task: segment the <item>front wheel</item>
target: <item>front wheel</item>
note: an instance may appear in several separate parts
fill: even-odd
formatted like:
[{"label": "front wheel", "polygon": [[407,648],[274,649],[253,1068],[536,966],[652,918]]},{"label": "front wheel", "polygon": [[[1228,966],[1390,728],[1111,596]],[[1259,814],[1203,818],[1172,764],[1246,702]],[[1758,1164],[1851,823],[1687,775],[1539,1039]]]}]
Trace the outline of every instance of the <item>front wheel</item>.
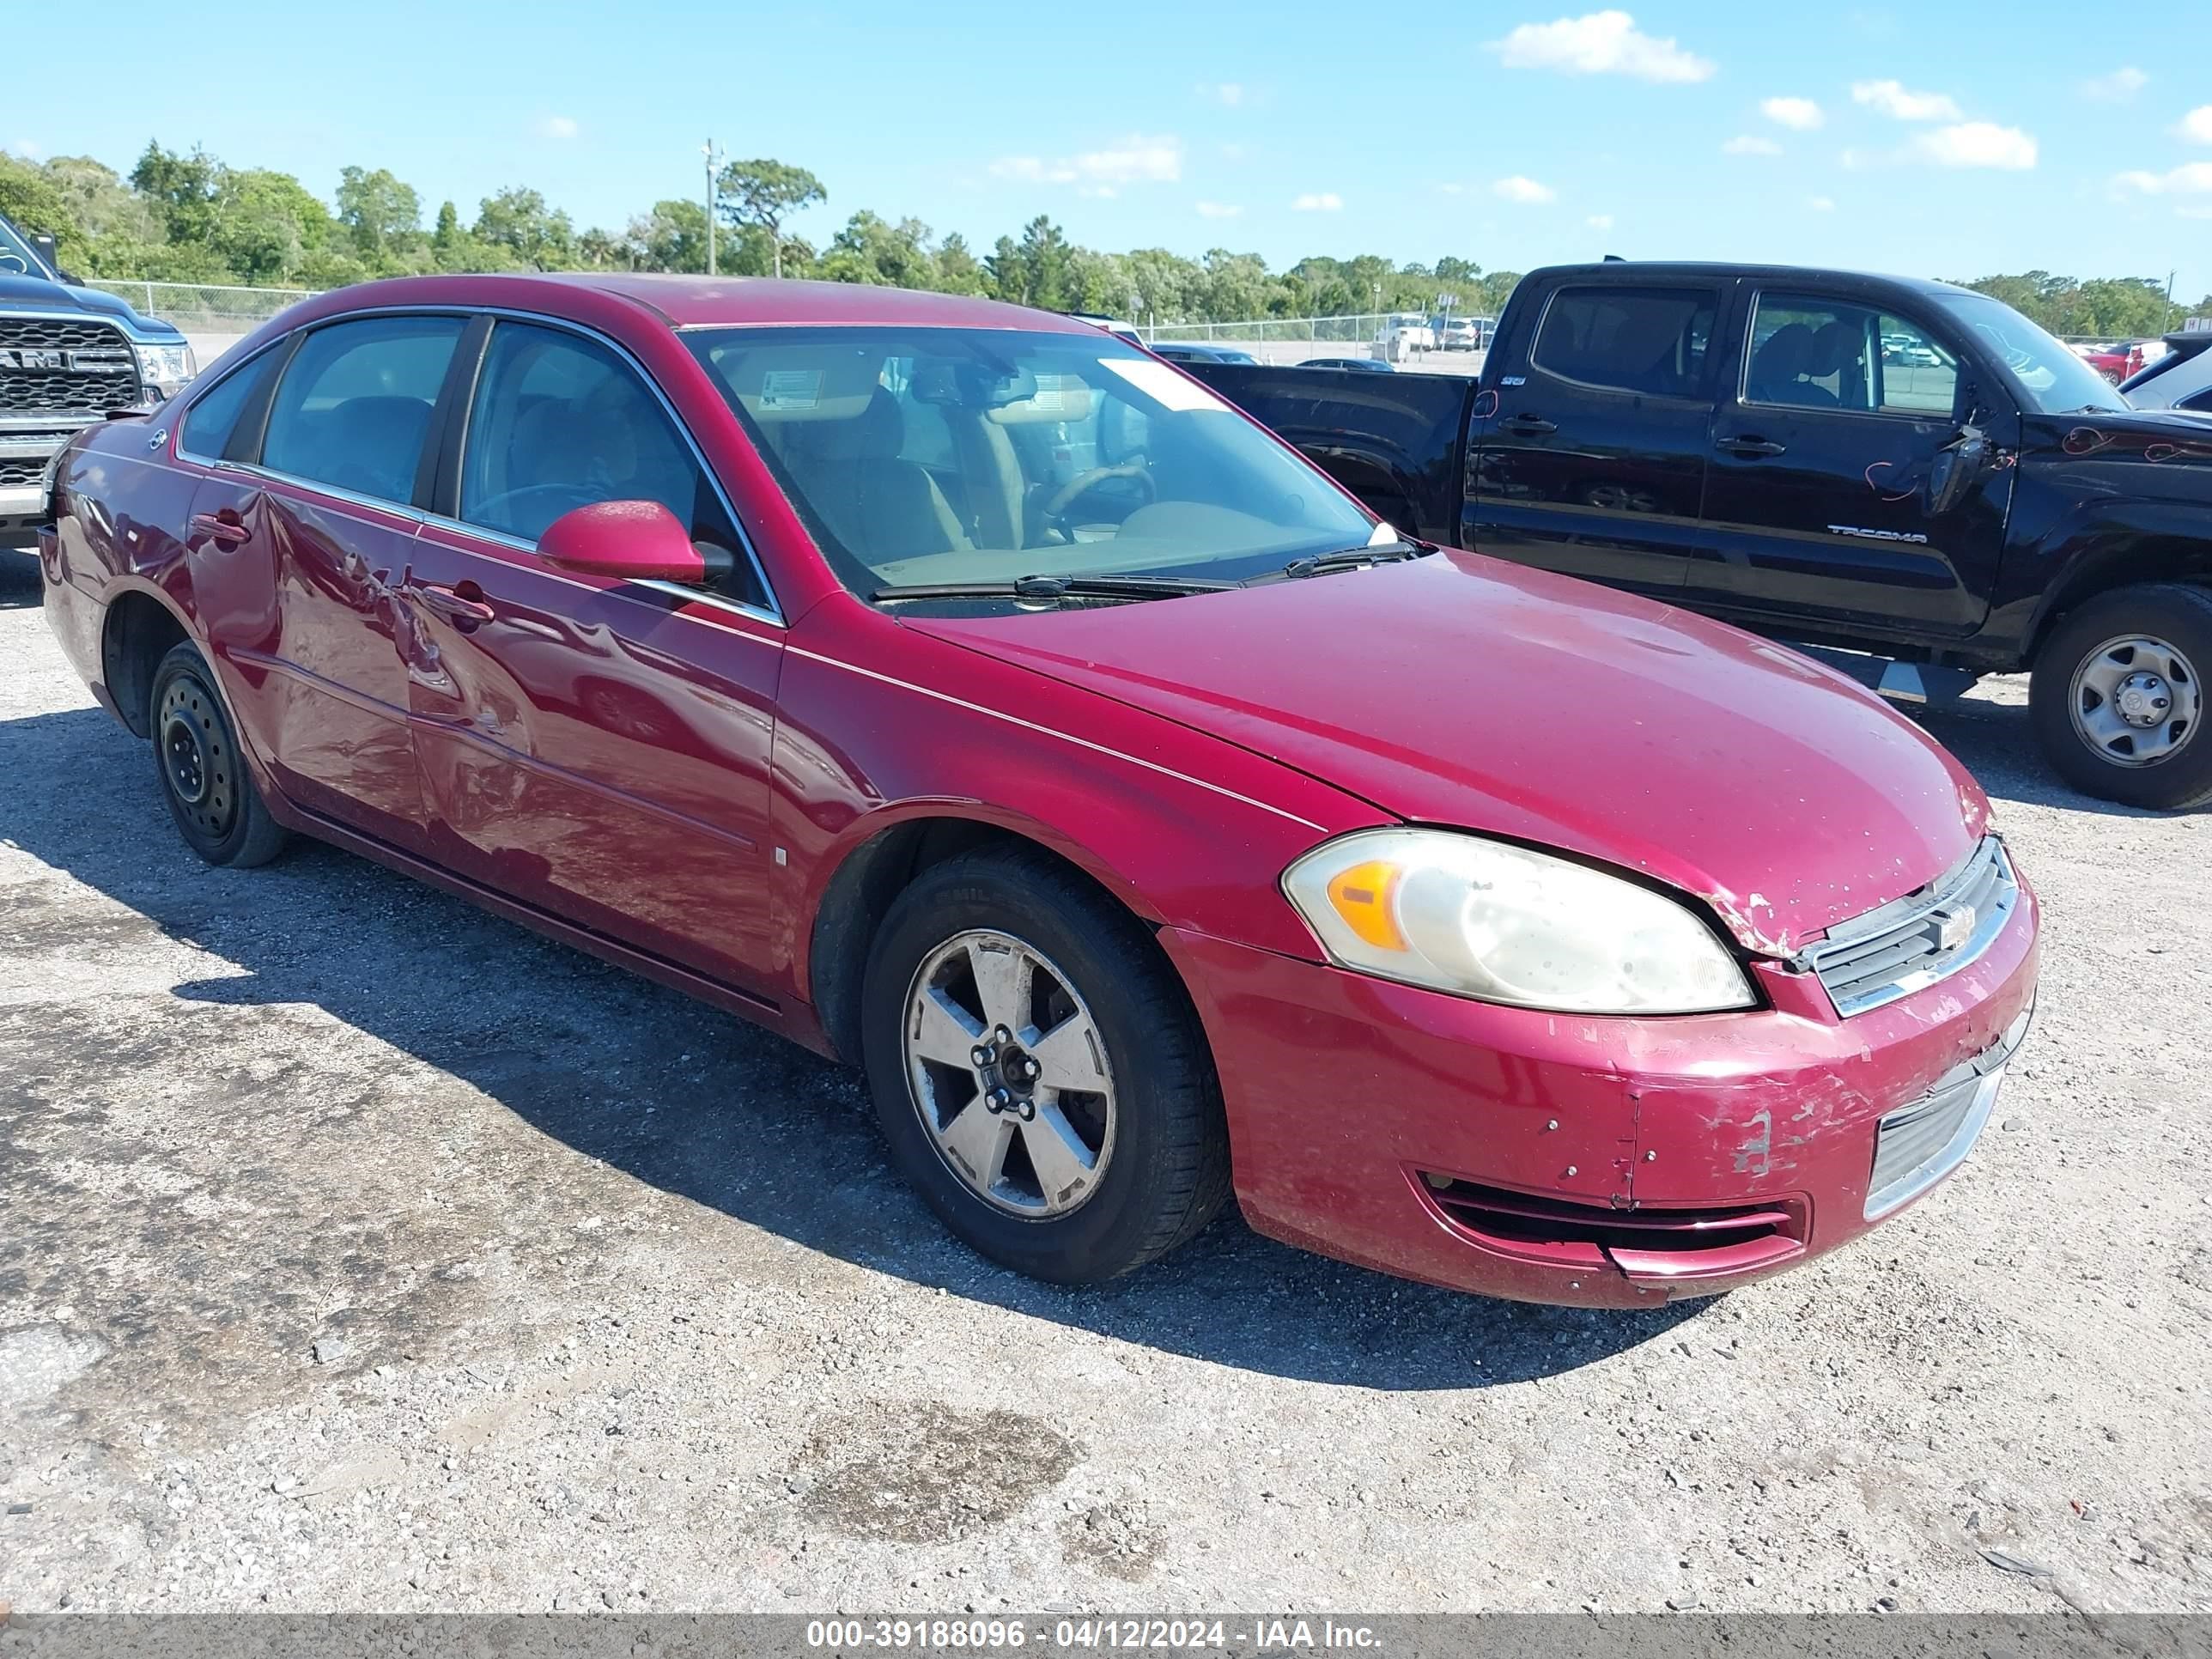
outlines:
[{"label": "front wheel", "polygon": [[866,1069],[892,1158],[949,1229],[983,1255],[1029,1276],[1073,1285],[1109,1279],[1164,1255],[1200,1230],[1223,1204],[1229,1188],[1226,1134],[1211,1055],[1188,999],[1152,939],[1103,894],[1043,855],[1006,849],[964,855],[928,869],[896,900],[872,946],[863,994]]},{"label": "front wheel", "polygon": [[2073,787],[2098,798],[2154,810],[2185,809],[2212,802],[2212,739],[2202,729],[2212,709],[2203,676],[2212,671],[2212,591],[2182,582],[2123,588],[2096,598],[2063,618],[2039,653],[2031,685],[2031,711],[2038,736],[2054,767]]}]

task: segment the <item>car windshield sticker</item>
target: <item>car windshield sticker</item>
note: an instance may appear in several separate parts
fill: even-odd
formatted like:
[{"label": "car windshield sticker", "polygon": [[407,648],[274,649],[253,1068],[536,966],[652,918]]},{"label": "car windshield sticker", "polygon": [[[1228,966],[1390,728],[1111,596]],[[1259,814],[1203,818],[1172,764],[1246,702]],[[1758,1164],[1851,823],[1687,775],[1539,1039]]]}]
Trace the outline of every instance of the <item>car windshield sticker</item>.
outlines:
[{"label": "car windshield sticker", "polygon": [[764,410],[813,410],[819,402],[823,375],[820,370],[769,370],[763,374],[758,407]]},{"label": "car windshield sticker", "polygon": [[1201,411],[1230,413],[1230,406],[1165,362],[1148,358],[1104,357],[1099,363],[1171,412]]},{"label": "car windshield sticker", "polygon": [[1056,415],[1063,420],[1080,420],[1089,412],[1089,387],[1079,378],[1072,374],[1040,372],[1033,375],[1036,391],[1030,400],[1042,414]]}]

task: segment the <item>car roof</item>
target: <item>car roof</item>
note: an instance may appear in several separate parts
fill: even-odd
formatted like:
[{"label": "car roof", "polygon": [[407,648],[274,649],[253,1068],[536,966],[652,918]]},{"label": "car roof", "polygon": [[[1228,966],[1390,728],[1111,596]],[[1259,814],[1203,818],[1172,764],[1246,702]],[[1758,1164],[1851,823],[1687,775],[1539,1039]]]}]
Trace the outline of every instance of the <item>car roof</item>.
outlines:
[{"label": "car roof", "polygon": [[1528,274],[1532,276],[1598,276],[1609,279],[1641,277],[1771,278],[1814,280],[1910,290],[1929,295],[1960,295],[1977,292],[1961,285],[1930,278],[1815,266],[1714,262],[1638,261],[1616,259],[1598,263],[1551,266]]},{"label": "car roof", "polygon": [[331,292],[310,305],[319,315],[395,305],[515,306],[558,311],[584,295],[606,295],[653,314],[670,327],[850,325],[957,327],[1076,333],[1092,332],[1092,325],[1066,316],[978,298],[869,285],[743,276],[719,277],[628,272],[563,272],[405,277],[372,282]]}]

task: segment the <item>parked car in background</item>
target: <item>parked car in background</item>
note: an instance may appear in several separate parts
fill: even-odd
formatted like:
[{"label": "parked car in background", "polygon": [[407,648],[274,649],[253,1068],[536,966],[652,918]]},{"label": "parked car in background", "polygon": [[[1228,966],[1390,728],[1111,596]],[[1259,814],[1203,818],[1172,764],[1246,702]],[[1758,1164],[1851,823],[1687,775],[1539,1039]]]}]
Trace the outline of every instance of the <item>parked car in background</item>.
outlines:
[{"label": "parked car in background", "polygon": [[2201,427],[2168,413],[2136,410],[2075,354],[1999,301],[1957,287],[1823,270],[1612,262],[1532,272],[1516,289],[1480,378],[1465,384],[1401,375],[1389,395],[1345,377],[1333,395],[1316,375],[1222,368],[1194,371],[1297,443],[1384,516],[1416,534],[1649,594],[1792,641],[1837,650],[1831,660],[1892,695],[1919,699],[1962,690],[1978,675],[2032,669],[2033,723],[2054,767],[2086,793],[2154,809],[2212,803],[2212,453]]},{"label": "parked car in background", "polygon": [[1425,315],[1398,313],[1385,319],[1378,328],[1376,342],[1385,359],[1395,363],[1407,360],[1409,356],[1437,349],[1437,338]]},{"label": "parked car in background", "polygon": [[1256,360],[1252,354],[1235,348],[1209,343],[1182,342],[1163,342],[1152,343],[1149,348],[1155,355],[1170,362],[1183,362],[1254,363]]},{"label": "parked car in background", "polygon": [[2146,410],[2157,410],[2200,416],[2212,415],[2212,317],[2191,319],[2202,325],[2165,336],[2166,353],[2121,384],[2120,391],[2131,406]]},{"label": "parked car in background", "polygon": [[1103,330],[1130,344],[1142,348],[1146,344],[1135,325],[1126,320],[1100,313],[1065,313],[1077,319]]},{"label": "parked car in background", "polygon": [[197,368],[190,344],[171,325],[143,316],[118,298],[75,283],[54,262],[52,238],[31,235],[0,216],[0,548],[30,548],[43,513],[45,470],[72,432],[114,411],[149,409],[188,384]]},{"label": "parked car in background", "polygon": [[1438,348],[1446,350],[1474,350],[1481,344],[1481,331],[1474,320],[1463,317],[1441,316],[1432,319],[1431,326]]},{"label": "parked car in background", "polygon": [[1294,367],[1319,369],[1341,369],[1352,371],[1391,373],[1395,371],[1392,364],[1379,358],[1353,356],[1309,358],[1301,361]]},{"label": "parked car in background", "polygon": [[2145,364],[2141,343],[2076,343],[2072,348],[2077,355],[2110,384],[2117,386],[2142,370]]},{"label": "parked car in background", "polygon": [[[1405,539],[1187,374],[1081,323],[980,301],[881,288],[611,275],[403,278],[310,299],[241,344],[179,408],[104,422],[74,438],[55,477],[40,546],[47,618],[101,703],[142,738],[179,834],[213,864],[258,865],[299,831],[354,850],[864,1066],[891,1158],[953,1232],[1000,1263],[1065,1282],[1106,1278],[1173,1249],[1235,1193],[1255,1227],[1310,1249],[1468,1291],[1604,1306],[1712,1293],[1810,1259],[1895,1214],[1966,1158],[2026,1030],[2036,985],[2038,912],[1966,772],[1870,694],[1747,636],[1662,605]],[[1568,687],[1572,732],[1528,711]]]}]

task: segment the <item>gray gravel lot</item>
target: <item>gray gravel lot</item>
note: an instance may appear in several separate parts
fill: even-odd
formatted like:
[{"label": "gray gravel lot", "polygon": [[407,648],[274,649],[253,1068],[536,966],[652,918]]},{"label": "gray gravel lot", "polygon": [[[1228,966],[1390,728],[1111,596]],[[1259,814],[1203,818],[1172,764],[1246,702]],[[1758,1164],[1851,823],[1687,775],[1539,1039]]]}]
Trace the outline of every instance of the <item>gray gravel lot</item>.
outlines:
[{"label": "gray gravel lot", "polygon": [[2212,1610],[2212,1209],[2206,1051],[2212,1031],[2212,817],[2157,818],[2091,805],[2048,781],[2031,751],[2018,684],[1999,684],[1930,725],[1980,775],[2048,909],[2042,1016],[1984,1145],[1952,1183],[1859,1246],[1723,1301],[1595,1316],[1434,1292],[1290,1251],[1225,1220],[1177,1258],[1098,1292],[1025,1283],[953,1245],[887,1171],[855,1079],[790,1046],[344,854],[310,845],[257,873],[206,869],[170,830],[145,750],[95,709],[46,636],[30,561],[0,554],[0,1595],[20,1609],[1092,1607],[1936,1609]]}]

